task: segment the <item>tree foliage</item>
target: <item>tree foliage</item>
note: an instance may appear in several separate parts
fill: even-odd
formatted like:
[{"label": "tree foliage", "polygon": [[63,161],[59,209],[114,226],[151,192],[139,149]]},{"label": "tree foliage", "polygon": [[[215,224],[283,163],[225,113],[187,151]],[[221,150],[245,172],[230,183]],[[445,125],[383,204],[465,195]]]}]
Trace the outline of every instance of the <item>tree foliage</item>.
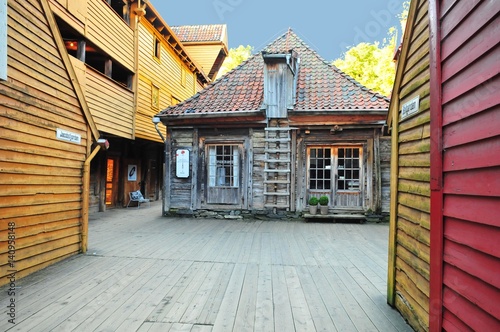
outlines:
[{"label": "tree foliage", "polygon": [[[396,49],[397,29],[393,27],[388,30],[388,36],[381,42],[368,43],[364,42],[350,48],[343,54],[343,58],[336,59],[332,64],[352,77],[360,83],[369,88],[386,96],[389,96],[392,90],[395,76],[395,65],[393,60]],[[398,17],[401,23],[403,30],[408,14],[409,2],[405,1],[403,5],[403,11]]]},{"label": "tree foliage", "polygon": [[381,46],[379,42],[371,43],[364,42],[352,47],[344,53],[344,58],[335,60],[332,64],[343,71],[365,86],[386,96],[390,95],[393,85],[395,73],[395,66],[393,59],[395,48],[395,33],[393,32],[388,42],[384,42]]},{"label": "tree foliage", "polygon": [[217,79],[236,67],[246,60],[251,56],[253,51],[253,47],[249,45],[245,46],[241,45],[236,48],[229,49],[228,55],[224,61],[217,75]]}]

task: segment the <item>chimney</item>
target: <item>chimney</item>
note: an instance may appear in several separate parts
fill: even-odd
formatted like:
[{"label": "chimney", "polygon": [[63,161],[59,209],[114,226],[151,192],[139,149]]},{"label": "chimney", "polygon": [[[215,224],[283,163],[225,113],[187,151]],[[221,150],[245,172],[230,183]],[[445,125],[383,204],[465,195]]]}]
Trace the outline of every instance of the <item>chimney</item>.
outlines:
[{"label": "chimney", "polygon": [[277,54],[273,53],[262,52],[264,63],[264,104],[263,106],[266,110],[266,116],[268,119],[275,118],[287,118],[288,109],[293,109],[295,102],[299,60],[298,55],[295,51],[291,50],[286,53],[281,53]]}]

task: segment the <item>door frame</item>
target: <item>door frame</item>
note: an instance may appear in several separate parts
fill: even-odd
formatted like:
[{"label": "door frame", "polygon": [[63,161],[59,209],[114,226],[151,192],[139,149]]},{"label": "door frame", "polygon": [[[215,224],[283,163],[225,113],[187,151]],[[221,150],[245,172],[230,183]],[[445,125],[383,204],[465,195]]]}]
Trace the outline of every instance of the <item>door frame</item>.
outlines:
[{"label": "door frame", "polygon": [[[316,196],[327,194],[330,200],[330,207],[337,208],[351,208],[356,209],[363,208],[364,204],[365,190],[365,174],[364,145],[361,143],[339,143],[321,144],[316,143],[312,144],[306,144],[306,157],[305,182],[306,203],[311,196],[311,192],[317,192]],[[339,148],[359,148],[359,185],[358,190],[338,190],[338,171],[339,161],[338,152]],[[330,175],[330,189],[324,190],[315,190],[311,191],[310,186],[310,169],[311,155],[310,151],[315,148],[331,148],[330,159],[330,164],[331,168]],[[357,194],[359,202],[357,205],[338,205],[339,192],[345,195]]]},{"label": "door frame", "polygon": [[[229,139],[221,137],[223,138],[204,138],[200,139],[200,152],[202,152],[201,158],[199,160],[201,172],[200,177],[201,183],[203,190],[201,194],[201,204],[199,205],[201,208],[220,209],[248,209],[247,189],[250,177],[247,154],[247,144],[245,139]],[[208,176],[209,168],[209,147],[215,145],[230,145],[237,146],[239,154],[239,161],[238,197],[239,195],[238,203],[208,203],[209,187],[209,180]]]}]

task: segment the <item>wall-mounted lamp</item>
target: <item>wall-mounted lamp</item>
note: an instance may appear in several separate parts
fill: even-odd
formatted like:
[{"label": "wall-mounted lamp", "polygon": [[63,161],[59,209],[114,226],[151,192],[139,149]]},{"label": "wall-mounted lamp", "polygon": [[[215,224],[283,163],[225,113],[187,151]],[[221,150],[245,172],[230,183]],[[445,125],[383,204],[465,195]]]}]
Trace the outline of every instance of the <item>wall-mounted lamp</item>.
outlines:
[{"label": "wall-mounted lamp", "polygon": [[310,133],[310,130],[307,129],[303,132],[307,135],[311,134]]},{"label": "wall-mounted lamp", "polygon": [[165,141],[165,139],[163,135],[160,130],[159,131],[158,125],[161,121],[160,117],[156,116],[152,117],[152,122],[154,123],[155,127],[155,128],[157,132],[161,138],[164,143]]},{"label": "wall-mounted lamp", "polygon": [[108,140],[102,138],[97,140],[97,145],[98,145],[104,150],[108,150],[110,145]]}]

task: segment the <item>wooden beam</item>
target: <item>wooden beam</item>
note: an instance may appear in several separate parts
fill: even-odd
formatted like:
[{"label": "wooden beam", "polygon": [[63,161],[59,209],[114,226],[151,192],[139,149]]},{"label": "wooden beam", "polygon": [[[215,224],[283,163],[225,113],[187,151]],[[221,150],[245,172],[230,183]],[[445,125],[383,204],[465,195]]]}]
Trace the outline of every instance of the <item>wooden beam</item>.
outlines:
[{"label": "wooden beam", "polygon": [[443,322],[443,244],[444,240],[443,219],[443,193],[442,178],[443,174],[442,133],[442,122],[441,61],[440,1],[434,0],[429,0],[430,54],[430,117],[431,145],[430,158],[431,162],[430,169],[431,179],[430,177],[431,200],[430,217],[431,221],[430,242],[430,277],[429,320],[429,331],[434,332],[441,331]]}]

